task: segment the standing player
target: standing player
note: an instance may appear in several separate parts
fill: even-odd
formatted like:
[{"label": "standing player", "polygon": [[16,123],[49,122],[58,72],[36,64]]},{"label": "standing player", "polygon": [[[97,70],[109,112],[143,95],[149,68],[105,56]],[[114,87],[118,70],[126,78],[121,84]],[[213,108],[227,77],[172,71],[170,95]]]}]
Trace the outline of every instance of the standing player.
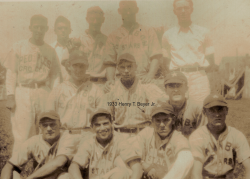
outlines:
[{"label": "standing player", "polygon": [[212,45],[208,29],[199,26],[192,23],[191,19],[191,15],[193,11],[193,4],[192,0],[174,0],[174,12],[178,19],[178,23],[179,25],[170,29],[164,33],[162,41],[163,51],[163,55],[166,59],[164,61],[166,69],[165,72],[172,71],[180,71],[184,73],[188,80],[189,89],[189,98],[190,98],[199,102],[202,103],[205,98],[210,92],[209,81],[205,71],[209,71],[211,69],[215,66],[214,61],[214,49]]},{"label": "standing player", "polygon": [[[69,36],[71,32],[71,25],[70,21],[66,18],[62,16],[58,16],[56,20],[54,26],[54,31],[57,36],[57,40],[53,43],[51,45],[55,50],[56,51],[60,64],[65,58],[66,60],[69,56],[69,53],[68,48],[70,41]],[[67,80],[69,77],[69,76],[65,68],[61,65],[61,69],[63,81]]]},{"label": "standing player", "polygon": [[109,85],[114,83],[115,75],[116,67],[118,61],[117,58],[121,55],[125,53],[130,53],[135,57],[137,66],[138,66],[137,73],[138,77],[142,80],[143,83],[148,83],[154,78],[157,71],[159,67],[159,59],[162,55],[161,48],[159,41],[155,32],[153,28],[149,28],[137,23],[136,19],[136,15],[139,10],[136,1],[120,1],[119,6],[118,13],[121,15],[123,22],[122,26],[109,35],[106,45],[105,50],[105,57],[104,62],[107,66],[107,77],[108,81],[105,86],[105,90],[109,91]]},{"label": "standing player", "polygon": [[188,98],[185,97],[185,95],[188,90],[188,82],[186,76],[181,72],[172,72],[166,75],[164,82],[166,94],[170,97],[168,103],[172,105],[174,109],[174,111],[176,118],[175,125],[175,129],[182,132],[183,135],[187,137],[196,129],[201,126],[205,125],[207,122],[207,120],[203,114],[202,116],[202,106],[200,106],[197,102],[193,101]]},{"label": "standing player", "polygon": [[[20,145],[17,151],[14,152],[12,156],[6,164],[3,169],[1,173],[1,179],[11,179],[13,171],[21,172],[25,165],[30,159],[34,159],[34,161],[38,164],[34,172],[27,178],[36,178],[37,175],[36,170],[41,167],[55,156],[56,152],[55,148],[57,147],[60,136],[60,119],[58,114],[54,111],[47,111],[42,113],[41,114],[39,120],[39,127],[41,131],[41,134],[33,136]],[[38,177],[42,178],[46,176],[43,174]]]},{"label": "standing player", "polygon": [[195,159],[192,175],[192,179],[209,178],[234,178],[233,173],[236,162],[236,158],[239,163],[242,163],[245,168],[245,178],[250,178],[250,150],[248,142],[245,136],[239,131],[233,127],[227,126],[225,122],[228,111],[227,103],[223,96],[215,94],[211,94],[204,100],[203,107],[203,113],[207,116],[208,120],[208,124],[205,126],[203,126],[192,133],[189,139],[190,144],[193,155]]},{"label": "standing player", "polygon": [[41,15],[33,15],[30,20],[30,24],[29,28],[32,34],[31,38],[14,44],[6,59],[4,65],[7,69],[6,81],[7,95],[7,100],[6,107],[11,110],[11,120],[14,139],[13,154],[19,149],[22,143],[32,136],[36,134],[36,129],[35,124],[37,114],[44,111],[46,100],[51,89],[55,86],[60,83],[60,66],[54,49],[44,42],[44,36],[48,29],[47,23],[48,23],[47,18]]},{"label": "standing player", "polygon": [[107,105],[109,105],[114,113],[115,119],[114,126],[116,131],[123,133],[124,135],[128,137],[133,134],[135,134],[141,130],[145,127],[150,125],[151,121],[149,117],[151,106],[155,105],[160,101],[165,102],[168,100],[168,96],[157,86],[151,83],[147,84],[142,84],[142,82],[136,75],[136,71],[138,67],[135,58],[131,54],[125,53],[118,57],[117,64],[117,69],[121,75],[120,79],[117,79],[114,86],[111,84],[111,91],[107,95],[108,101]]},{"label": "standing player", "polygon": [[[131,171],[128,170],[132,169],[132,174],[131,179],[140,179],[142,174],[140,159],[132,148],[128,146],[127,141],[126,143],[120,134],[113,131],[111,114],[106,110],[101,108],[94,112],[91,118],[91,126],[96,135],[93,136],[85,141],[81,143],[76,154],[73,159],[71,164],[69,168],[69,172],[74,179],[78,179],[82,178],[80,170],[83,169],[89,164],[89,179],[105,178],[108,179],[124,179],[129,178]],[[129,169],[127,168],[126,163],[131,168]]]},{"label": "standing player", "polygon": [[193,157],[189,145],[188,140],[179,132],[175,130],[174,112],[172,105],[167,104],[163,107],[154,107],[152,111],[151,117],[152,121],[152,127],[147,127],[138,133],[138,135],[129,139],[129,141],[134,143],[135,148],[137,148],[137,152],[141,155],[142,159],[141,163],[144,171],[144,178],[153,179],[151,178],[164,179],[182,179],[186,177],[193,164]]},{"label": "standing player", "polygon": [[88,56],[89,66],[87,73],[90,75],[90,79],[92,82],[96,82],[99,84],[104,84],[106,81],[106,69],[104,68],[103,61],[103,53],[107,38],[108,37],[101,32],[101,27],[105,19],[103,10],[98,6],[93,6],[95,7],[91,7],[87,10],[87,14],[86,19],[89,25],[89,29],[85,30],[84,34],[81,35],[80,38],[83,50]]}]

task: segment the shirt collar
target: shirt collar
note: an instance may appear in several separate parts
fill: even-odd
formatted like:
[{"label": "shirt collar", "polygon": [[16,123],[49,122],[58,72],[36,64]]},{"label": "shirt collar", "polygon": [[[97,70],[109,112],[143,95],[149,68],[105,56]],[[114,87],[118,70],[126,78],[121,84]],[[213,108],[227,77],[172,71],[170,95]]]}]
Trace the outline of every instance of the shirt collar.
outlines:
[{"label": "shirt collar", "polygon": [[127,91],[133,91],[136,87],[139,81],[139,80],[136,76],[134,82],[132,85],[128,90],[122,83],[120,79],[119,82],[123,89]]},{"label": "shirt collar", "polygon": [[[194,27],[192,22],[191,24],[188,28],[191,33],[193,34],[194,30]],[[178,34],[182,31],[182,27],[178,24],[177,28],[178,26]]]},{"label": "shirt collar", "polygon": [[228,126],[226,126],[226,130],[222,133],[220,135],[217,141],[214,136],[212,134],[207,127],[207,126],[206,124],[206,128],[208,132],[213,143],[217,146],[217,142],[222,149],[222,142],[224,141],[228,134],[228,129],[229,131]]}]

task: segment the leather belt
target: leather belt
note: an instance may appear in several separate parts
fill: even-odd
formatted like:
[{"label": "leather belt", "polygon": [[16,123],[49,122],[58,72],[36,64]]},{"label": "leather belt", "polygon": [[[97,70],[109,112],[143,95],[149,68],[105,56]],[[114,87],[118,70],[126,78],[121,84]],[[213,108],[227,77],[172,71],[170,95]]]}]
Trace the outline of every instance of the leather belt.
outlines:
[{"label": "leather belt", "polygon": [[17,83],[17,86],[21,87],[32,88],[39,88],[43,86],[46,86],[46,82],[44,81],[35,83],[27,84],[23,84]]},{"label": "leather belt", "polygon": [[143,129],[145,128],[115,128],[114,127],[115,131],[125,133],[136,133],[142,130]]},{"label": "leather belt", "polygon": [[61,128],[61,129],[66,130],[68,130],[70,134],[81,134],[81,131],[86,131],[84,130],[88,131],[91,131],[91,128],[90,127],[80,128],[81,127],[77,128],[63,128],[65,127]]},{"label": "leather belt", "polygon": [[173,70],[173,71],[188,72],[193,72],[198,71],[205,70],[206,67],[182,67],[178,68]]},{"label": "leather belt", "polygon": [[102,78],[104,77],[90,77],[90,81],[93,82],[106,82],[107,81],[106,77]]},{"label": "leather belt", "polygon": [[226,175],[221,175],[219,176],[212,177],[206,176],[204,176],[203,179],[226,179]]}]

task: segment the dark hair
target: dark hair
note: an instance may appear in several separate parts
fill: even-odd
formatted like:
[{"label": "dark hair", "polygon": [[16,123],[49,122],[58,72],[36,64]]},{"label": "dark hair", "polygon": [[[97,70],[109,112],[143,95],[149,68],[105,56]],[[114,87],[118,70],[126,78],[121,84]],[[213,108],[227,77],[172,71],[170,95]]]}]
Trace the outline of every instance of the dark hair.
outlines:
[{"label": "dark hair", "polygon": [[125,0],[121,0],[119,3],[119,7],[124,6],[122,5],[129,2],[134,3],[135,6],[138,7],[137,4],[138,3],[134,0],[127,1]]},{"label": "dark hair", "polygon": [[36,15],[33,15],[30,20],[30,25],[32,25],[34,21],[37,21],[35,20],[46,22],[44,23],[48,24],[48,19],[44,16],[40,14]]},{"label": "dark hair", "polygon": [[[184,0],[190,3],[189,4],[191,5],[192,9],[193,7],[193,1],[191,0]],[[177,1],[181,1],[179,0],[174,0],[173,5],[175,9],[175,5]]]},{"label": "dark hair", "polygon": [[134,63],[129,60],[125,59],[121,59],[119,62],[118,66],[123,63],[125,62],[129,62]]},{"label": "dark hair", "polygon": [[55,28],[57,24],[62,22],[63,23],[67,24],[70,28],[71,27],[71,23],[70,22],[66,17],[62,16],[58,16],[56,20],[55,21],[54,26]]},{"label": "dark hair", "polygon": [[101,113],[97,113],[99,114],[94,115],[91,121],[91,125],[93,125],[93,124],[98,117],[103,116],[104,116],[109,119],[109,120],[112,124],[112,121],[111,114]]},{"label": "dark hair", "polygon": [[[170,114],[172,118],[172,130],[174,130],[176,125],[175,122],[176,124],[176,116],[174,114],[170,113]],[[155,117],[156,118],[162,115],[167,115],[165,116],[170,115],[162,112],[161,112],[159,113],[158,113],[153,116],[152,117],[152,121]]]}]

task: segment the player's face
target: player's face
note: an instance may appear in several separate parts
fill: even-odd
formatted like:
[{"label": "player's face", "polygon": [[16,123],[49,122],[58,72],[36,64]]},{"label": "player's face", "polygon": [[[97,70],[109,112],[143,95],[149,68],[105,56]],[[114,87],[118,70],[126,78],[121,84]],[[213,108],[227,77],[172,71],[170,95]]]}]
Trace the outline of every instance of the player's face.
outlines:
[{"label": "player's face", "polygon": [[185,93],[186,93],[188,88],[187,87],[186,83],[182,84],[184,83],[169,83],[168,85],[167,83],[165,90],[167,94],[168,96],[169,94],[170,101],[173,102],[183,101],[185,98]]},{"label": "player's face", "polygon": [[132,62],[127,61],[125,62],[124,62],[118,65],[118,70],[121,75],[121,78],[124,80],[129,80],[135,77],[136,71],[136,64]]},{"label": "player's face", "polygon": [[101,27],[103,22],[104,22],[105,19],[104,16],[97,13],[92,13],[88,14],[88,15],[86,19],[89,24],[90,28],[90,29],[94,30],[99,31]]},{"label": "player's face", "polygon": [[39,41],[43,40],[46,32],[47,32],[48,28],[47,23],[43,21],[42,21],[37,20],[33,21],[29,28],[32,33],[32,38],[34,38],[34,40]]},{"label": "player's face", "polygon": [[70,32],[71,34],[71,29],[69,25],[65,23],[61,22],[59,22],[58,24],[57,22],[55,29],[55,33],[57,36],[57,38],[62,39],[70,38],[69,37]]},{"label": "player's face", "polygon": [[125,21],[130,22],[128,21],[134,20],[137,13],[138,13],[139,9],[135,3],[130,1],[126,1],[128,2],[123,2],[119,9],[118,8],[118,13],[122,16],[122,20]]},{"label": "player's face", "polygon": [[210,107],[212,108],[205,109],[205,115],[207,116],[208,120],[208,124],[210,125],[218,128],[219,127],[224,128],[226,124],[225,122],[227,114],[228,114],[228,108],[223,106],[213,106],[215,107]]},{"label": "player's face", "polygon": [[155,115],[153,118],[153,123],[155,130],[159,135],[159,136],[163,138],[167,136],[168,136],[168,135],[172,130],[173,115],[169,114],[165,114],[161,113],[163,114]]},{"label": "player's face", "polygon": [[79,80],[83,80],[86,76],[86,71],[88,67],[88,66],[82,63],[77,63],[73,64],[70,64],[70,67],[69,68],[71,76],[73,79],[78,81]]},{"label": "player's face", "polygon": [[179,21],[179,22],[183,22],[190,21],[191,19],[191,15],[193,11],[193,9],[189,2],[188,2],[185,0],[182,0],[178,1],[175,3],[174,12],[177,17]]},{"label": "player's face", "polygon": [[111,137],[112,133],[112,125],[109,119],[105,116],[100,116],[96,118],[92,125],[93,129],[96,134],[96,136],[99,141],[103,141],[109,139]]},{"label": "player's face", "polygon": [[54,139],[57,138],[60,133],[60,122],[58,121],[53,120],[46,118],[48,119],[42,120],[44,121],[40,123],[40,128],[43,135],[43,137],[45,141],[49,141]]}]

